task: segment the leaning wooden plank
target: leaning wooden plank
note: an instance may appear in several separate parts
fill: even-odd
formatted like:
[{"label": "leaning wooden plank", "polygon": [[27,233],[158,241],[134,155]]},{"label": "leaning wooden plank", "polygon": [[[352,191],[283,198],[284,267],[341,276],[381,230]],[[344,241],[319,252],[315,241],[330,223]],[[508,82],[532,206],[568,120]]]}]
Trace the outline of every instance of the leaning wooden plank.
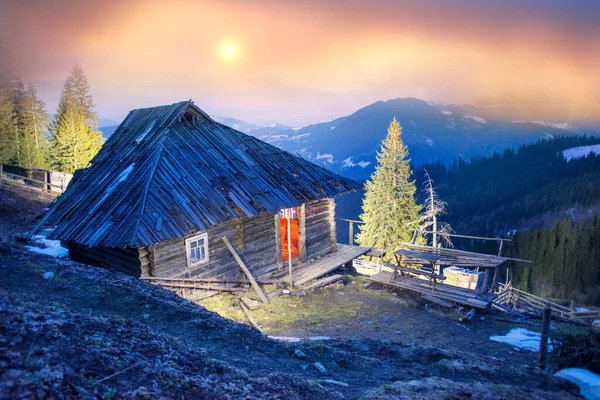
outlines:
[{"label": "leaning wooden plank", "polygon": [[257,329],[260,330],[259,326],[258,325],[250,313],[246,306],[242,303],[240,303],[240,305],[246,316],[251,325]]},{"label": "leaning wooden plank", "polygon": [[[152,282],[157,281],[171,281],[185,283],[195,282],[210,283],[246,283],[249,282],[245,280],[233,279],[224,279],[202,278],[180,278],[158,277],[145,277],[140,279]],[[278,282],[275,280],[262,280],[258,279],[256,283],[263,284],[275,284]]]},{"label": "leaning wooden plank", "polygon": [[303,288],[305,290],[310,290],[318,288],[332,284],[339,281],[343,278],[343,275],[336,274],[328,277],[323,278],[312,283]]},{"label": "leaning wooden plank", "polygon": [[249,270],[248,269],[231,244],[226,236],[223,236],[222,239],[231,253],[234,257],[237,262],[248,278],[253,287],[264,303],[268,304],[269,301]]},{"label": "leaning wooden plank", "polygon": [[215,286],[207,285],[197,285],[193,284],[175,283],[167,283],[157,282],[156,284],[160,286],[166,287],[179,288],[187,288],[207,290],[223,291],[232,292],[245,292],[248,290],[244,288],[230,287]]},{"label": "leaning wooden plank", "polygon": [[243,296],[239,299],[241,300],[241,304],[245,305],[248,309],[253,310],[255,310],[259,308],[259,302],[257,301],[244,296]]}]

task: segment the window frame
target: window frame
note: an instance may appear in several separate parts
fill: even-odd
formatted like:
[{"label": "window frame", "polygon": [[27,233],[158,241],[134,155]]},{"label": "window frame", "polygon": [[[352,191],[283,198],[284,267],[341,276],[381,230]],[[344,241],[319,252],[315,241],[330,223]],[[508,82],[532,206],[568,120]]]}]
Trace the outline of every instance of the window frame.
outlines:
[{"label": "window frame", "polygon": [[[209,259],[208,234],[204,232],[185,239],[186,255],[186,260],[188,269],[189,268],[195,267],[200,265],[208,263]],[[204,248],[205,258],[199,261],[192,263],[191,258],[191,243],[201,240],[204,239],[204,244],[201,246]]]}]

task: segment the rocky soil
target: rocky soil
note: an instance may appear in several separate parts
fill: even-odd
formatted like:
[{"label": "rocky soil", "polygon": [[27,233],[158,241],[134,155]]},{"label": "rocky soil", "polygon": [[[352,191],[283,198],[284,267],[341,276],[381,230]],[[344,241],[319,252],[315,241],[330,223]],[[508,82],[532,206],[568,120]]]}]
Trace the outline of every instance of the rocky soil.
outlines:
[{"label": "rocky soil", "polygon": [[[235,399],[241,398],[262,399],[392,398],[559,399],[576,398],[577,389],[567,382],[553,377],[528,364],[479,351],[470,352],[419,344],[408,335],[396,340],[347,339],[290,343],[273,340],[252,327],[224,318],[159,287],[109,270],[91,267],[26,251],[22,244],[14,241],[12,231],[0,248],[0,399],[27,398],[93,398],[112,399],[147,398],[192,399],[196,398]],[[24,196],[23,200],[6,202],[7,194],[0,186],[0,218],[6,226],[15,226],[12,215],[22,218],[13,208],[25,203],[27,195],[14,190],[10,196]],[[34,221],[30,218],[15,230],[24,229]],[[321,373],[315,367],[316,361],[325,369]]]}]

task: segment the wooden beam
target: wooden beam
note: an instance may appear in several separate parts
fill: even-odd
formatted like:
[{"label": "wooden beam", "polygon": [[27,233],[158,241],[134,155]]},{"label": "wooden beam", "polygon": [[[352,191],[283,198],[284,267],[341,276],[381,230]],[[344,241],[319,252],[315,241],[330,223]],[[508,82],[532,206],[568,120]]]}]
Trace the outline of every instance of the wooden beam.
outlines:
[{"label": "wooden beam", "polygon": [[331,252],[336,252],[337,250],[336,228],[335,219],[335,203],[333,198],[329,199],[329,211],[330,233],[330,240]]},{"label": "wooden beam", "polygon": [[248,278],[253,287],[263,302],[267,304],[269,303],[269,301],[251,273],[237,253],[225,235],[221,238],[233,256],[236,261],[244,272]]},{"label": "wooden beam", "polygon": [[291,212],[289,216],[288,214],[287,223],[287,237],[288,263],[288,267],[289,279],[290,289],[293,289],[293,277],[292,260],[291,239],[291,221],[290,223],[291,216]]},{"label": "wooden beam", "polygon": [[282,258],[281,237],[281,233],[280,216],[278,212],[274,217],[275,238],[276,264],[277,270],[281,270],[283,263]]},{"label": "wooden beam", "polygon": [[305,219],[306,213],[306,205],[302,204],[299,208],[298,219],[299,233],[298,237],[299,243],[299,256],[301,261],[303,262],[307,260],[306,237],[306,223]]},{"label": "wooden beam", "polygon": [[249,311],[245,305],[241,302],[240,301],[240,305],[248,320],[254,328],[255,328],[260,331],[260,329],[258,325],[254,319],[251,315]]},{"label": "wooden beam", "polygon": [[349,245],[353,245],[354,241],[354,223],[355,222],[351,221],[349,223]]}]

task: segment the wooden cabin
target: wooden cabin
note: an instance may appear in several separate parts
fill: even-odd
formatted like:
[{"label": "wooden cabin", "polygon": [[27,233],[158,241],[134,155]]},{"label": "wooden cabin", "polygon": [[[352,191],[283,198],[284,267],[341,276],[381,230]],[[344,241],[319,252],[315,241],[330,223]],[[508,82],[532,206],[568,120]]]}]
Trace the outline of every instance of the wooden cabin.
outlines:
[{"label": "wooden cabin", "polygon": [[46,226],[56,226],[49,238],[66,242],[72,259],[94,265],[109,266],[136,277],[164,277],[232,279],[243,277],[243,273],[222,238],[226,237],[254,275],[258,277],[267,276],[280,268],[291,250],[292,258],[300,262],[336,251],[333,197],[362,188],[359,183],[345,178],[253,137],[216,122],[189,100],[175,104],[131,111],[85,170],[77,171],[65,193],[54,202],[32,233]]}]

